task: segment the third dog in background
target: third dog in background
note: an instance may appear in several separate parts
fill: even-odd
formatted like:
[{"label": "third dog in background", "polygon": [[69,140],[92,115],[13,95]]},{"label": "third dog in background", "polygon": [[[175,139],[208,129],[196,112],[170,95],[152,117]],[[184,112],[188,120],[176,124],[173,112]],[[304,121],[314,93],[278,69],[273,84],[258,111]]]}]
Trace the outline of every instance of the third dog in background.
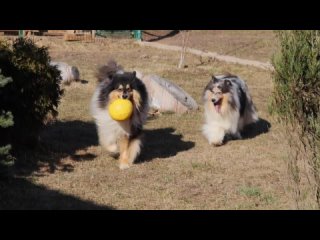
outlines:
[{"label": "third dog in background", "polygon": [[68,65],[67,63],[61,62],[53,62],[49,63],[53,66],[56,66],[60,73],[62,79],[61,82],[63,84],[69,85],[71,82],[80,80],[80,75],[79,71],[77,67]]}]

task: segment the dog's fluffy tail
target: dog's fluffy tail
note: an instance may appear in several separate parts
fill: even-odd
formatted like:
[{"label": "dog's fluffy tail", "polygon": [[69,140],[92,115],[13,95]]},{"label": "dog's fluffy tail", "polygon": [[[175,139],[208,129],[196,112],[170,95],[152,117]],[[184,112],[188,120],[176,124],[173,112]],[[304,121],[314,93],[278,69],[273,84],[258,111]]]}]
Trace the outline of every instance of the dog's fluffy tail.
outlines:
[{"label": "dog's fluffy tail", "polygon": [[97,78],[99,83],[103,82],[104,81],[110,81],[113,75],[120,71],[124,71],[123,70],[122,66],[117,64],[116,61],[112,60],[109,60],[107,64],[103,66],[98,69]]}]

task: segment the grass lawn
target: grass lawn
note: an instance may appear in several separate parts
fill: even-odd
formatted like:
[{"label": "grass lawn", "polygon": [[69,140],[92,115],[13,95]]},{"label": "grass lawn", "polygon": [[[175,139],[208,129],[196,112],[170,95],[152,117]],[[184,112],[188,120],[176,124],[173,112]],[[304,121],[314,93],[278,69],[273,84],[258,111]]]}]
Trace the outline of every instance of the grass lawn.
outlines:
[{"label": "grass lawn", "polygon": [[[38,44],[48,46],[53,60],[66,62],[79,68],[82,80],[65,87],[65,93],[60,104],[58,121],[49,126],[43,131],[39,148],[33,155],[24,157],[33,163],[24,170],[24,176],[9,184],[0,184],[0,191],[4,193],[0,199],[0,208],[67,209],[89,208],[114,209],[290,209],[294,207],[288,186],[285,163],[286,153],[286,146],[280,137],[281,127],[273,121],[268,112],[268,103],[272,90],[272,82],[270,72],[249,67],[214,61],[201,62],[196,56],[186,55],[187,68],[177,69],[180,53],[138,46],[133,40],[123,39],[108,39],[94,43],[66,42],[61,39],[51,39],[40,37],[36,39]],[[154,119],[149,119],[145,127],[145,144],[139,162],[126,171],[119,171],[117,160],[110,157],[98,144],[94,123],[89,113],[89,102],[96,85],[95,70],[109,58],[113,57],[128,70],[136,69],[146,73],[157,74],[174,82],[187,91],[201,106],[201,94],[211,75],[228,71],[241,77],[246,80],[259,113],[261,120],[254,129],[250,129],[243,140],[231,141],[220,147],[210,147],[200,131],[203,120],[203,107],[197,111],[181,115],[164,113]],[[249,50],[242,56],[257,55],[257,59],[266,60],[268,55]],[[265,35],[258,32],[254,36],[261,42],[265,42]],[[224,42],[217,41],[223,50]],[[243,44],[248,39],[244,33],[243,38]],[[204,36],[208,35],[207,31],[203,31]]]}]

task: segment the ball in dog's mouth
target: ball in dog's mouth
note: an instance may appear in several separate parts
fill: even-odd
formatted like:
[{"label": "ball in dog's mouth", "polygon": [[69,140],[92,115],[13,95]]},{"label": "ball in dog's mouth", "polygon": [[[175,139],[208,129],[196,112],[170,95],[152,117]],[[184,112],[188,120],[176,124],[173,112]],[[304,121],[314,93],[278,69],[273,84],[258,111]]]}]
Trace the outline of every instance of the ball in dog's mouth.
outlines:
[{"label": "ball in dog's mouth", "polygon": [[133,112],[133,106],[131,101],[126,99],[118,98],[111,103],[108,108],[109,113],[112,119],[119,121],[121,121],[129,119]]}]

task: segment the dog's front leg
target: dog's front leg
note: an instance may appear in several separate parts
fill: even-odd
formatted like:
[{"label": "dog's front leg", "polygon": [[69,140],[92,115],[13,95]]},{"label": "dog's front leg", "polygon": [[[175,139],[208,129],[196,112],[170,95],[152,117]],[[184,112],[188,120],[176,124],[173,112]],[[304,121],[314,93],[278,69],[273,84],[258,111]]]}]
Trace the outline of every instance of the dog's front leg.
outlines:
[{"label": "dog's front leg", "polygon": [[120,168],[121,170],[129,168],[134,162],[140,152],[141,148],[141,142],[140,138],[131,139],[126,136],[120,140],[120,160],[119,158],[120,164]]},{"label": "dog's front leg", "polygon": [[141,148],[141,141],[139,137],[133,139],[130,139],[129,143],[128,152],[128,161],[130,165],[134,163],[135,160],[140,152]]},{"label": "dog's front leg", "polygon": [[120,151],[119,166],[121,170],[122,170],[126,169],[130,167],[129,158],[129,136],[124,136],[120,139],[119,144]]},{"label": "dog's front leg", "polygon": [[212,129],[212,134],[210,135],[208,141],[209,139],[209,143],[211,146],[211,144],[215,146],[220,146],[224,143],[223,142],[225,135],[225,130],[223,128],[219,127],[215,128]]}]

